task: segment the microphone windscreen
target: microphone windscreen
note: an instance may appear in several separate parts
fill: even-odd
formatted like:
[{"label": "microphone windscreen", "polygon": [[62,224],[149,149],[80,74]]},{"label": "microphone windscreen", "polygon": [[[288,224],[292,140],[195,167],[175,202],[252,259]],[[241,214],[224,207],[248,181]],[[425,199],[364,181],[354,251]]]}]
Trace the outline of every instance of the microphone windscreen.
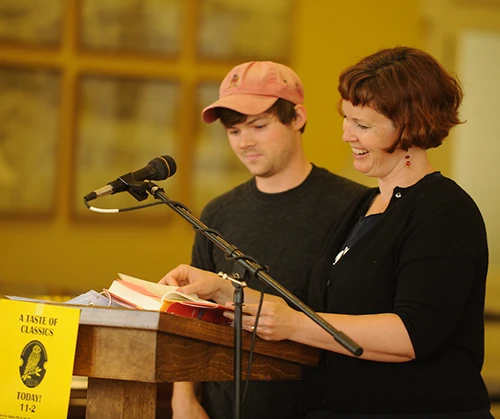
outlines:
[{"label": "microphone windscreen", "polygon": [[154,174],[150,180],[164,180],[172,176],[176,173],[177,167],[175,160],[171,156],[165,155],[163,156],[157,157],[152,160],[148,164],[153,170]]}]

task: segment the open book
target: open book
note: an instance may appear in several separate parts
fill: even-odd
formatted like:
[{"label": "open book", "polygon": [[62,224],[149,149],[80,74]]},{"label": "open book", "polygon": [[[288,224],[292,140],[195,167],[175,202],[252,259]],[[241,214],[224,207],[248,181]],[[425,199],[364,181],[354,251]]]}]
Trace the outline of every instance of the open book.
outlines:
[{"label": "open book", "polygon": [[165,285],[143,280],[122,274],[118,274],[120,279],[114,280],[109,288],[105,289],[117,304],[123,303],[124,307],[132,307],[140,309],[165,312],[176,314],[187,317],[191,317],[216,323],[230,325],[231,320],[223,316],[223,312],[230,309],[217,303],[199,298],[196,294],[191,294],[187,295],[177,291],[178,287]]}]

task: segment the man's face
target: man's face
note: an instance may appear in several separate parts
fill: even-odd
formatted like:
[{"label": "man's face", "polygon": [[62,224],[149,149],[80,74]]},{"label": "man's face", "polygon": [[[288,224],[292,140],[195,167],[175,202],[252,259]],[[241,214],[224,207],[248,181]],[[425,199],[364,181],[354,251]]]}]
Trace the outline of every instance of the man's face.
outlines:
[{"label": "man's face", "polygon": [[276,116],[268,114],[261,114],[259,115],[249,116],[245,122],[237,124],[226,129],[229,141],[234,152],[247,168],[251,174],[257,177],[268,178],[286,169],[292,158],[300,147],[300,135],[291,127],[284,125],[278,120]]}]

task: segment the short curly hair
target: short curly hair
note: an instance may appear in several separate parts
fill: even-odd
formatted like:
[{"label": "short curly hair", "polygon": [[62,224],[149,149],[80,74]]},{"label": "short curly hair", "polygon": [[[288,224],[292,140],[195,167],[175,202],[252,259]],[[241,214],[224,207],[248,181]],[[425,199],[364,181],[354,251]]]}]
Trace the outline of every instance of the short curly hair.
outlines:
[{"label": "short curly hair", "polygon": [[338,88],[341,98],[339,105],[339,111],[343,100],[351,102],[355,106],[369,106],[393,121],[399,132],[398,140],[386,151],[391,153],[398,148],[406,150],[414,146],[424,149],[434,148],[440,146],[452,127],[461,123],[458,112],[463,97],[463,93],[458,78],[450,73],[430,54],[415,48],[400,46],[390,49],[385,49],[364,58],[356,64],[345,69],[340,75]]}]

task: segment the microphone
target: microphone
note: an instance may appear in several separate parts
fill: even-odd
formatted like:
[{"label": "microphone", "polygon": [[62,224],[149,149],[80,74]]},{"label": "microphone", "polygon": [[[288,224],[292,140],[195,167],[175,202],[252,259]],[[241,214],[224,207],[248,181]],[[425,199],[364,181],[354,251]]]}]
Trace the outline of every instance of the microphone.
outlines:
[{"label": "microphone", "polygon": [[90,201],[99,197],[126,191],[129,189],[128,182],[123,179],[131,179],[136,181],[151,180],[164,180],[172,176],[176,173],[177,166],[175,161],[171,156],[165,155],[153,159],[144,167],[132,173],[128,173],[109,183],[105,186],[101,188],[91,192],[84,197],[84,201]]}]

